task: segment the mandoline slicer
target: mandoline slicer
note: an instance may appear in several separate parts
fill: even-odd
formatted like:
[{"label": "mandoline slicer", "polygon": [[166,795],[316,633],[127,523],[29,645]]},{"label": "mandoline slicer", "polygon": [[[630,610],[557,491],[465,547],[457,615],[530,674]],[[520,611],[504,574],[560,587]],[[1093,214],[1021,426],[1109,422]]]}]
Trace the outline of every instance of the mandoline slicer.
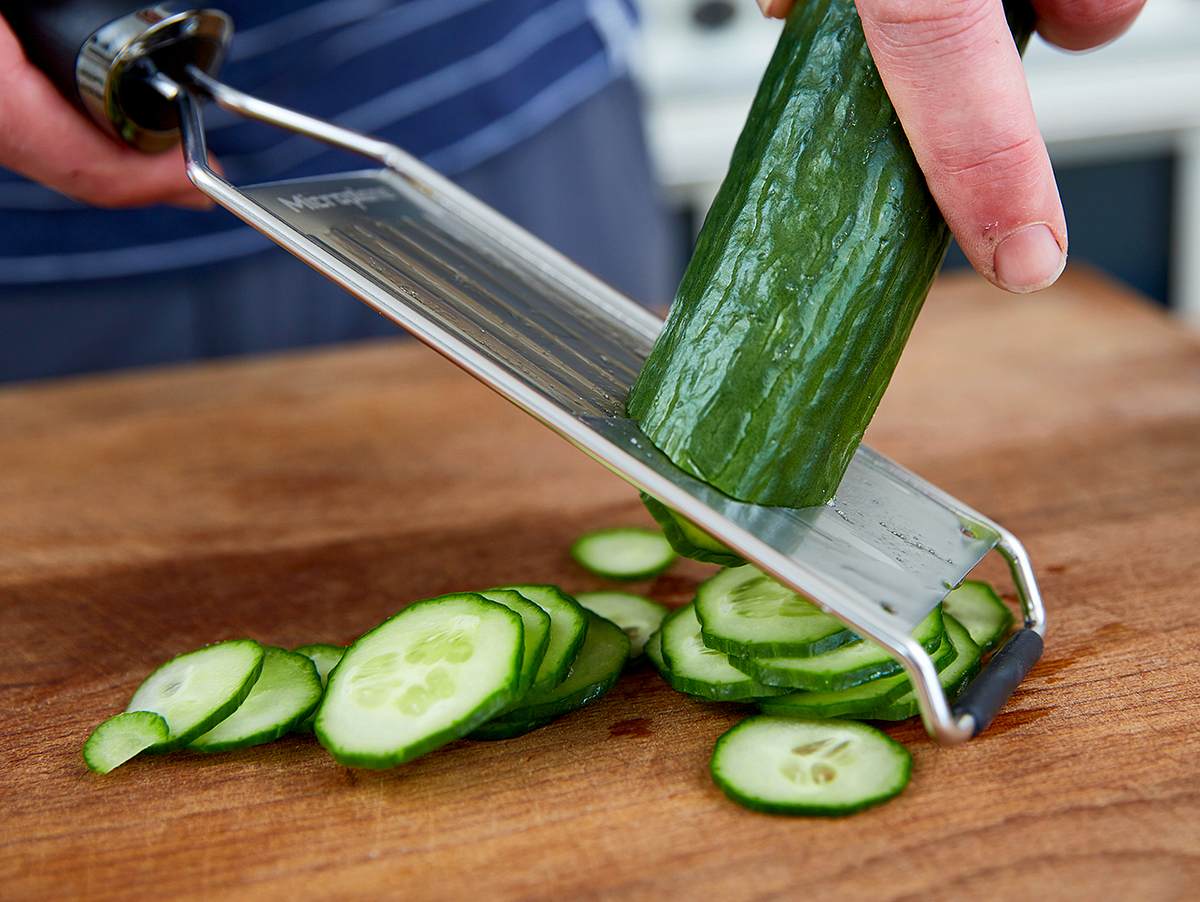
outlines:
[{"label": "mandoline slicer", "polygon": [[[662,324],[652,315],[394,146],[243,94],[214,79],[233,27],[222,12],[169,3],[133,8],[119,0],[90,0],[82,3],[9,4],[5,10],[33,59],[101,124],[141,150],[162,149],[181,137],[188,174],[207,196],[526,411],[618,475],[687,517],[722,542],[893,653],[911,676],[927,730],[942,743],[962,742],[985,728],[1041,654],[1044,610],[1029,558],[1019,541],[1007,530],[864,445],[859,448],[832,502],[808,509],[773,508],[736,502],[677,469],[624,414],[624,400]],[[947,700],[930,657],[909,633],[994,548],[1009,561],[1025,622],[953,706]],[[383,168],[238,188],[208,165],[201,101],[363,155]]]}]

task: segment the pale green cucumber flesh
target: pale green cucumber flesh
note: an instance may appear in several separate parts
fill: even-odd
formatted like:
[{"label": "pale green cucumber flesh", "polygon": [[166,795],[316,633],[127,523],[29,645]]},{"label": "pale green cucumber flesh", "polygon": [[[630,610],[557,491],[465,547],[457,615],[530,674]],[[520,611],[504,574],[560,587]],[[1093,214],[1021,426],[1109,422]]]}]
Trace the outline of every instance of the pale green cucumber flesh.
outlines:
[{"label": "pale green cucumber flesh", "polygon": [[312,714],[323,696],[321,680],[314,662],[305,655],[267,645],[260,675],[249,693],[237,709],[214,727],[191,742],[189,748],[206,752],[226,751],[270,742],[291,731]]},{"label": "pale green cucumber flesh", "polygon": [[1014,622],[1013,614],[992,586],[985,582],[968,580],[948,594],[943,604],[944,610],[966,628],[972,639],[985,653],[995,647],[1008,633]]},{"label": "pale green cucumber flesh", "polygon": [[250,692],[261,671],[264,655],[263,647],[253,640],[241,639],[222,642],[180,655],[166,662],[149,675],[137,689],[127,706],[126,711],[150,711],[161,715],[171,730],[167,740],[152,747],[151,751],[166,751],[184,746],[213,727],[233,713]]},{"label": "pale green cucumber flesh", "polygon": [[858,640],[857,636],[836,618],[822,611],[818,606],[750,565],[722,570],[699,587],[696,602],[697,614],[702,624],[705,644],[714,649],[734,655],[778,655],[803,656],[820,654]]},{"label": "pale green cucumber flesh", "polygon": [[513,589],[490,589],[478,592],[484,598],[502,604],[515,612],[521,617],[524,635],[522,666],[517,693],[522,697],[532,686],[546,652],[550,637],[551,618],[542,608]]},{"label": "pale green cucumber flesh", "polygon": [[457,593],[415,603],[356,640],[333,671],[314,725],[318,739],[340,764],[377,769],[398,765],[465,735],[513,702],[519,682],[523,649],[523,627],[520,617],[509,608],[472,593]]},{"label": "pale green cucumber flesh", "polygon": [[620,527],[592,531],[581,536],[571,547],[572,557],[588,571],[607,578],[619,580],[637,580],[656,575],[670,566],[676,556],[668,540],[659,531],[637,527]]},{"label": "pale green cucumber flesh", "polygon": [[528,694],[512,709],[501,714],[471,734],[471,738],[508,738],[541,726],[558,717],[591,703],[603,695],[616,683],[628,658],[630,645],[628,637],[615,623],[590,612],[586,639],[566,679],[556,686]]},{"label": "pale green cucumber flesh", "polygon": [[110,718],[99,725],[90,735],[83,746],[83,757],[89,769],[97,773],[106,774],[151,747],[165,743],[169,739],[170,732],[168,724],[159,714],[147,711],[127,711]]},{"label": "pale green cucumber flesh", "polygon": [[[309,658],[315,666],[322,685],[322,692],[327,683],[329,674],[344,654],[346,650],[344,646],[324,643],[313,643],[297,647],[292,650]],[[295,727],[294,731],[300,733],[311,733],[315,714],[315,709]]]},{"label": "pale green cucumber flesh", "polygon": [[630,658],[640,656],[650,635],[659,629],[669,610],[665,606],[639,595],[617,591],[596,591],[577,594],[576,599],[582,607],[614,623],[626,633],[630,642]]},{"label": "pale green cucumber flesh", "polygon": [[[845,689],[901,672],[904,668],[887,650],[872,642],[859,641],[816,656],[804,657],[752,657],[730,656],[730,663],[764,684],[792,689],[833,690]],[[936,649],[941,642],[944,632],[941,608],[936,606],[913,631],[912,637],[927,650]]]},{"label": "pale green cucumber flesh", "polygon": [[788,690],[765,686],[731,665],[728,655],[705,646],[693,603],[671,613],[663,623],[661,649],[665,667],[662,671],[664,678],[677,691],[716,701],[732,701],[753,699],[782,694]]},{"label": "pale green cucumber flesh", "polygon": [[756,715],[738,724],[718,739],[713,752],[710,767],[715,782],[730,798],[753,810],[778,814],[836,816],[850,814],[894,797],[908,784],[911,772],[911,755],[904,747],[873,727],[849,721],[801,719]]},{"label": "pale green cucumber flesh", "polygon": [[516,591],[525,598],[542,608],[550,618],[549,639],[530,691],[542,689],[555,685],[564,679],[585,639],[588,622],[584,611],[575,599],[556,586],[543,584],[523,584],[504,587]]}]

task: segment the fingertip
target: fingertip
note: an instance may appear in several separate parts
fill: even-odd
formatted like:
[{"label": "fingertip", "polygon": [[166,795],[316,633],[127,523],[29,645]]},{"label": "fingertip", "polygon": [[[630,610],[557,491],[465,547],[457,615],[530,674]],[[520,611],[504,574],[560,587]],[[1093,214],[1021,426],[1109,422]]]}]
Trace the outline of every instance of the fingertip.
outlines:
[{"label": "fingertip", "polygon": [[998,243],[994,253],[993,264],[994,282],[1000,287],[1015,293],[1031,293],[1047,287],[1055,282],[1064,270],[1066,263],[1066,241],[1058,238],[1048,223],[1033,223],[1016,229]]},{"label": "fingertip", "polygon": [[1142,10],[1146,0],[1033,0],[1038,19],[1037,31],[1047,42],[1069,51],[1082,51],[1097,48],[1117,38],[1130,27]]},{"label": "fingertip", "polygon": [[758,5],[763,15],[769,18],[776,18],[781,19],[786,17],[794,5],[795,0],[757,0]]}]

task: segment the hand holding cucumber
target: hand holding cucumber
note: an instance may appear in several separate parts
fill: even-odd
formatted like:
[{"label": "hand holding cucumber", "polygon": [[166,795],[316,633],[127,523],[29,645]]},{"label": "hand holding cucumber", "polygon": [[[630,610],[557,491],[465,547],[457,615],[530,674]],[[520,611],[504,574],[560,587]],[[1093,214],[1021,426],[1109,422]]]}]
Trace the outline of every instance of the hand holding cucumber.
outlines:
[{"label": "hand holding cucumber", "polygon": [[[1048,155],[1036,123],[1021,68],[1000,0],[855,0],[869,48],[932,193],[964,253],[979,273],[1001,288],[1021,293],[1042,289],[1055,281],[1066,263],[1067,229]],[[1135,19],[1145,0],[1033,0],[1038,32],[1048,41],[1069,51],[1097,47],[1121,34]],[[796,0],[757,0],[767,16],[784,18],[796,4]]]}]

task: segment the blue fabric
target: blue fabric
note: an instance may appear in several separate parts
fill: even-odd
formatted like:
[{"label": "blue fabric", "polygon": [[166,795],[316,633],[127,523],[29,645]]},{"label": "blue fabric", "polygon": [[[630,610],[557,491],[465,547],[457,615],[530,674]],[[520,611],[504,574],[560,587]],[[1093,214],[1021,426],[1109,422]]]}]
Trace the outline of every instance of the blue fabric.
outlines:
[{"label": "blue fabric", "polygon": [[[621,34],[613,34],[612,21],[634,22],[629,0],[399,0],[224,0],[219,5],[235,18],[235,38],[221,78],[251,93],[386,138],[452,175],[467,171],[524,140],[622,75]],[[86,208],[0,168],[0,283],[12,285],[122,277],[231,259],[261,250],[265,240],[221,214],[165,208],[104,211]],[[299,137],[211,110],[207,119],[211,146],[233,182],[245,184],[356,167],[362,160]]]}]

